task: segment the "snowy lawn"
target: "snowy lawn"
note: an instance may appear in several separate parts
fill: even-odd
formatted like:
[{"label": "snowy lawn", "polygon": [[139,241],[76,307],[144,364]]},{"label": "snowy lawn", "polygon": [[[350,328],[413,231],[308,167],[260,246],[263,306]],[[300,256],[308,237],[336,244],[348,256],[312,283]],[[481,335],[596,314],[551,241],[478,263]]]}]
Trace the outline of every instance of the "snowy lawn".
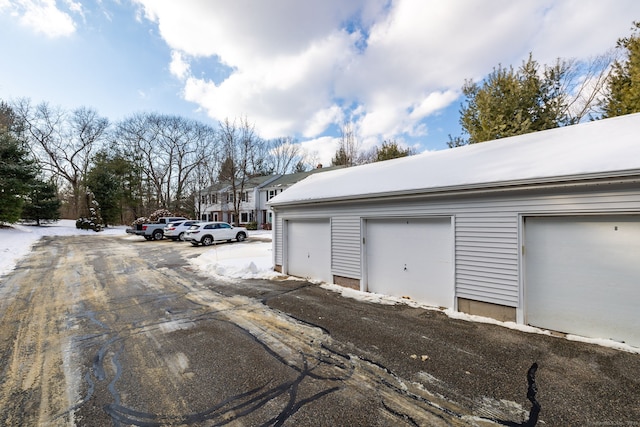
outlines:
[{"label": "snowy lawn", "polygon": [[[205,251],[199,256],[188,261],[208,275],[227,280],[242,279],[274,279],[287,277],[273,270],[271,231],[249,231],[250,241],[239,244],[231,244],[215,245]],[[125,236],[125,226],[114,227],[98,233],[90,230],[80,230],[75,228],[75,220],[62,220],[57,223],[38,227],[18,224],[0,227],[0,286],[2,286],[2,276],[11,271],[19,260],[30,252],[33,244],[43,236],[88,235],[107,236]],[[358,291],[333,284],[319,284],[325,289],[340,293],[344,297],[374,303],[391,305],[396,304],[405,304],[413,307],[434,310],[438,309],[411,300]],[[517,324],[512,322],[501,322],[493,319],[465,314],[450,309],[443,312],[450,317],[461,320],[494,324],[525,332],[552,335],[548,331],[526,325]],[[585,342],[613,348],[634,353],[640,353],[640,349],[606,339],[596,339],[567,335],[566,339]],[[139,240],[139,236],[130,236],[126,238]]]}]

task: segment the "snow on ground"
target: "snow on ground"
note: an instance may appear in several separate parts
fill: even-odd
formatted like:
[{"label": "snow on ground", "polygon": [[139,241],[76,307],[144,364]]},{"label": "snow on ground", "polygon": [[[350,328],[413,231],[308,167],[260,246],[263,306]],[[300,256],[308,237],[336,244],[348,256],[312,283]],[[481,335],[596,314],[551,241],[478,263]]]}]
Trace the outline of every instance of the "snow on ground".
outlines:
[{"label": "snow on ground", "polygon": [[273,262],[271,238],[271,231],[248,231],[251,241],[241,244],[231,244],[215,245],[198,257],[191,259],[190,263],[209,275],[223,278],[242,279],[272,279],[284,276],[273,270]]},{"label": "snow on ground", "polygon": [[[206,250],[199,256],[188,261],[208,275],[227,280],[242,279],[275,279],[288,277],[273,270],[273,260],[271,238],[271,231],[249,231],[249,241],[239,244],[230,244],[216,245]],[[2,286],[2,276],[15,268],[16,263],[30,252],[34,243],[44,236],[83,235],[96,235],[94,231],[76,229],[74,220],[61,220],[56,223],[42,226],[19,225],[15,224],[8,227],[0,227],[0,286]],[[403,304],[418,308],[435,310],[439,309],[407,299],[360,291],[332,284],[320,284],[325,289],[340,293],[344,297],[350,298],[365,302],[388,305]],[[552,335],[549,331],[512,322],[502,322],[489,318],[465,314],[449,309],[443,312],[451,318],[474,322],[493,324],[525,332]],[[594,344],[634,353],[640,353],[640,348],[633,347],[607,339],[589,338],[572,335],[566,335],[565,339]],[[125,236],[125,226],[119,226],[97,233],[97,237],[118,235]],[[137,236],[127,236],[126,239],[142,239]]]}]

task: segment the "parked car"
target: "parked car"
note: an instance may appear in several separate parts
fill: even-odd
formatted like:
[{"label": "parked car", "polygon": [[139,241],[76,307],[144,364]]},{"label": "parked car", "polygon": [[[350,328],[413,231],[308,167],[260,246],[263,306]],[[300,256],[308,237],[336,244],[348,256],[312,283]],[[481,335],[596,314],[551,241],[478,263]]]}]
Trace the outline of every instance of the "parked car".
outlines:
[{"label": "parked car", "polygon": [[125,229],[126,233],[131,234],[142,236],[147,240],[159,240],[163,239],[164,233],[164,228],[167,224],[183,220],[187,220],[187,218],[181,217],[160,217],[157,222],[153,223],[143,224],[138,224],[133,227]]},{"label": "parked car", "polygon": [[202,223],[192,225],[186,232],[184,238],[195,246],[200,244],[207,246],[219,241],[229,241],[236,240],[240,242],[244,241],[247,237],[247,229],[243,227],[234,227],[225,222],[204,222]]},{"label": "parked car", "polygon": [[191,226],[200,222],[199,220],[185,220],[187,221],[182,221],[170,223],[164,228],[164,236],[174,241],[179,240],[184,242],[184,234]]}]

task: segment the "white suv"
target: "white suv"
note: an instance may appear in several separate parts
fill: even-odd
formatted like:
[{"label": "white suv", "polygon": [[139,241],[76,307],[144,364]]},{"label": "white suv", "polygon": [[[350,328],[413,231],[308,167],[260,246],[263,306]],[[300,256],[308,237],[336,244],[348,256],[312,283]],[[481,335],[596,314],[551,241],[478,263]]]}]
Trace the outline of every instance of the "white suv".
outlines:
[{"label": "white suv", "polygon": [[195,246],[201,244],[205,246],[208,246],[218,241],[229,241],[236,240],[240,242],[244,241],[247,237],[247,229],[243,227],[234,227],[225,222],[204,222],[202,223],[192,225],[185,233],[184,239],[191,242]]},{"label": "white suv", "polygon": [[164,228],[164,236],[174,241],[179,240],[184,242],[184,237],[185,233],[191,226],[200,222],[201,221],[195,220],[187,220],[183,221],[179,221],[170,223]]}]

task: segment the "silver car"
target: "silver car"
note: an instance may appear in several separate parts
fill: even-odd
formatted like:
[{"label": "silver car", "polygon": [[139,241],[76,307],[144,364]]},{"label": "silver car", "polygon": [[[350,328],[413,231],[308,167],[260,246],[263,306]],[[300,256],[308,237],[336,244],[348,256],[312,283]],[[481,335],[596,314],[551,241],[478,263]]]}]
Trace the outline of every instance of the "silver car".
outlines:
[{"label": "silver car", "polygon": [[193,225],[201,222],[197,220],[186,220],[170,223],[164,227],[164,236],[174,241],[181,240],[179,241],[184,241],[185,232]]},{"label": "silver car", "polygon": [[217,222],[205,222],[193,225],[186,231],[184,238],[195,246],[200,244],[207,246],[219,241],[229,241],[236,240],[240,242],[244,241],[248,236],[247,229],[243,227],[234,227],[225,222]]}]

